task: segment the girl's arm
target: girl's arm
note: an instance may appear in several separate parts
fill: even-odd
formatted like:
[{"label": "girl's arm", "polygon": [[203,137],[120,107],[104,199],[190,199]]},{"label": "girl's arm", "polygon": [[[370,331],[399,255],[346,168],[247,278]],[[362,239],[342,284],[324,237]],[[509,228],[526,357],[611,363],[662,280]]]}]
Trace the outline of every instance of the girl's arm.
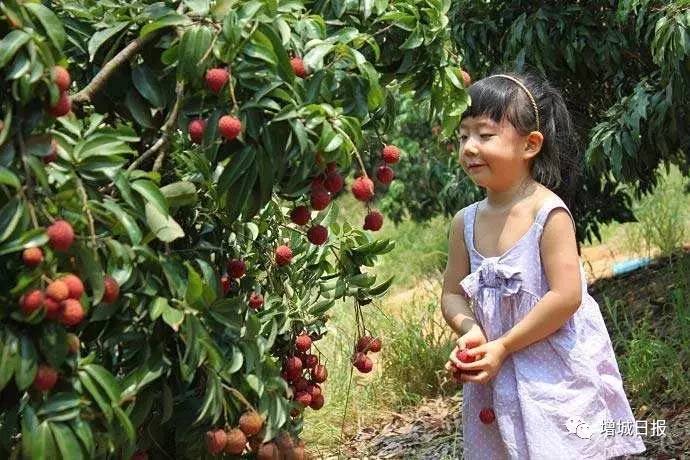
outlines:
[{"label": "girl's arm", "polygon": [[447,266],[444,274],[441,298],[441,308],[444,319],[454,332],[460,336],[470,331],[475,324],[475,318],[468,301],[465,297],[459,282],[468,275],[470,270],[468,253],[464,240],[464,209],[456,214],[452,221],[449,234]]},{"label": "girl's arm", "polygon": [[547,219],[541,239],[540,250],[542,262],[550,289],[525,317],[497,341],[503,344],[508,354],[519,350],[556,332],[574,314],[581,303],[582,296],[580,268],[573,223],[567,211],[561,208],[556,208]]}]

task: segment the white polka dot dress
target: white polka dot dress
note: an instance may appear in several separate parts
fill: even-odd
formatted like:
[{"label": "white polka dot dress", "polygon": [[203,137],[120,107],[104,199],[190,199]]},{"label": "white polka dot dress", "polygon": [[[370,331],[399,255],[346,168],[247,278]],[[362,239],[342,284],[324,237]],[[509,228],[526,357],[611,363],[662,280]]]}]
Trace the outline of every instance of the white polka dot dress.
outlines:
[{"label": "white polka dot dress", "polygon": [[[464,459],[602,459],[644,452],[645,446],[637,432],[611,432],[602,428],[604,422],[625,426],[635,425],[635,420],[625,393],[610,339],[598,305],[588,293],[584,271],[581,265],[582,291],[582,304],[573,316],[555,333],[510,355],[504,362],[498,374],[488,384],[464,383],[463,388],[462,431]],[[464,292],[473,300],[476,319],[490,341],[501,337],[525,316],[549,289],[540,257],[539,242],[548,215],[556,208],[568,209],[560,199],[554,197],[543,205],[530,229],[518,242],[501,256],[483,257],[474,247],[474,225],[477,203],[468,207],[465,216],[464,238],[471,259],[471,273],[460,282]]]}]

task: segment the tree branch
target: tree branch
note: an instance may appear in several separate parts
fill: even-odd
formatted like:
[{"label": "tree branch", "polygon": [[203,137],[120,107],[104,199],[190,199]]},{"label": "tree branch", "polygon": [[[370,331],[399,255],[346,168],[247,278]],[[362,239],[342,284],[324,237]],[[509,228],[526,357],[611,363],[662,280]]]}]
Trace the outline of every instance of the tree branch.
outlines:
[{"label": "tree branch", "polygon": [[73,103],[80,104],[90,101],[94,94],[98,92],[100,89],[116,70],[116,69],[135,55],[145,43],[152,39],[156,35],[154,31],[143,38],[140,37],[134,40],[103,66],[99,72],[94,77],[88,85],[71,98]]}]

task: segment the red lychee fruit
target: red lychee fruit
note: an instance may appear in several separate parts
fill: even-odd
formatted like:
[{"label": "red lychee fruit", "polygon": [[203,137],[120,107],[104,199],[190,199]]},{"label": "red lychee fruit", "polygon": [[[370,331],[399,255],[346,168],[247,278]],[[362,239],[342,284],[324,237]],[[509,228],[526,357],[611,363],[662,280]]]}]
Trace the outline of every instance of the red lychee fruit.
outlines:
[{"label": "red lychee fruit", "polygon": [[330,174],[336,172],[337,168],[337,163],[335,162],[329,162],[326,166],[326,171],[325,169],[326,174]]},{"label": "red lychee fruit", "polygon": [[219,119],[218,124],[218,128],[222,136],[228,140],[232,140],[236,139],[242,130],[242,125],[241,121],[237,118],[233,116],[229,115],[224,115]]},{"label": "red lychee fruit", "polygon": [[227,431],[226,436],[226,442],[224,450],[225,454],[236,455],[241,455],[244,450],[247,443],[247,438],[245,434],[241,429],[237,428],[232,429]]},{"label": "red lychee fruit", "polygon": [[384,161],[389,164],[394,164],[398,162],[400,158],[400,150],[397,146],[393,145],[386,145],[382,150],[382,156]]},{"label": "red lychee fruit", "polygon": [[59,302],[69,298],[69,288],[67,284],[60,280],[54,280],[47,286],[46,291],[46,295],[54,300]]},{"label": "red lychee fruit", "polygon": [[257,310],[261,309],[264,303],[264,299],[262,295],[260,293],[252,292],[249,297],[248,301],[249,307],[253,309],[253,310]]},{"label": "red lychee fruit", "polygon": [[222,88],[227,82],[229,78],[229,73],[226,69],[222,68],[211,68],[213,69],[208,69],[205,75],[205,83],[207,87],[210,90],[215,93],[219,93]]},{"label": "red lychee fruit", "polygon": [[54,82],[60,90],[62,92],[66,92],[69,88],[71,84],[71,78],[70,74],[67,69],[61,66],[54,66],[52,69],[52,78]]},{"label": "red lychee fruit", "polygon": [[69,298],[76,299],[80,299],[84,291],[84,287],[83,283],[80,278],[73,274],[69,274],[58,279],[63,282],[67,285],[69,292]]},{"label": "red lychee fruit", "polygon": [[318,394],[316,395],[312,395],[312,399],[310,405],[310,407],[314,410],[318,410],[322,408],[325,402],[324,396],[322,394]]},{"label": "red lychee fruit", "polygon": [[464,70],[460,69],[460,75],[463,81],[464,87],[468,87],[472,84],[472,80],[470,74]]},{"label": "red lychee fruit", "polygon": [[46,318],[51,320],[55,320],[60,318],[61,314],[61,303],[56,301],[49,297],[45,297],[43,302],[46,312]]},{"label": "red lychee fruit", "polygon": [[302,58],[298,57],[293,57],[290,61],[291,66],[296,76],[300,78],[304,78],[308,75],[308,71]]},{"label": "red lychee fruit", "polygon": [[22,259],[25,265],[32,268],[37,266],[41,264],[43,260],[43,253],[41,249],[37,247],[32,247],[24,250],[22,254]]},{"label": "red lychee fruit", "polygon": [[276,264],[279,266],[284,266],[291,263],[293,254],[290,248],[286,245],[281,245],[276,248],[275,253]]},{"label": "red lychee fruit", "polygon": [[255,411],[251,410],[246,412],[240,417],[239,422],[239,427],[246,436],[253,436],[259,432],[263,426],[263,420],[260,414]]},{"label": "red lychee fruit", "polygon": [[276,436],[275,441],[276,444],[279,449],[280,453],[286,453],[287,450],[292,448],[294,445],[293,439],[289,433],[285,431],[282,431]]},{"label": "red lychee fruit", "polygon": [[365,202],[371,200],[374,196],[374,183],[367,176],[361,176],[356,178],[352,185],[352,192],[357,200]]},{"label": "red lychee fruit", "polygon": [[71,101],[70,97],[66,91],[61,92],[58,100],[55,105],[49,106],[47,110],[50,115],[55,118],[63,116],[67,114],[71,111]]},{"label": "red lychee fruit", "polygon": [[305,205],[301,205],[294,208],[290,213],[290,218],[292,222],[298,225],[304,225],[308,223],[311,217],[309,209]]},{"label": "red lychee fruit", "polygon": [[328,191],[324,189],[316,189],[312,190],[310,202],[313,209],[318,210],[322,210],[326,208],[329,204],[331,200],[331,197]]},{"label": "red lychee fruit", "polygon": [[480,410],[479,417],[482,423],[487,424],[491,424],[495,419],[495,413],[493,409],[488,407],[484,407],[481,411]]},{"label": "red lychee fruit", "polygon": [[199,144],[202,142],[203,137],[206,125],[206,121],[202,119],[193,119],[188,125],[188,133],[190,138],[192,142]]},{"label": "red lychee fruit", "polygon": [[366,356],[365,352],[357,352],[353,360],[353,366],[359,369],[362,365],[363,367],[366,357]]},{"label": "red lychee fruit", "polygon": [[294,389],[296,392],[305,391],[307,390],[309,383],[307,379],[301,376],[294,380],[293,385]]},{"label": "red lychee fruit", "polygon": [[145,450],[139,450],[134,453],[130,459],[131,460],[147,460],[149,459],[148,452]]},{"label": "red lychee fruit", "polygon": [[301,369],[297,370],[295,369],[291,369],[293,370],[285,370],[284,376],[283,377],[286,381],[290,382],[294,382],[295,381],[301,377]]},{"label": "red lychee fruit", "polygon": [[81,322],[84,318],[85,314],[84,310],[81,304],[78,300],[74,299],[67,299],[61,303],[62,308],[62,312],[60,318],[61,323],[67,326],[75,326]]},{"label": "red lychee fruit", "polygon": [[50,149],[47,155],[43,156],[42,159],[45,165],[53,162],[57,159],[57,144],[54,139],[53,141],[52,139]]},{"label": "red lychee fruit", "polygon": [[366,336],[359,337],[361,338],[357,341],[356,347],[356,351],[359,352],[365,353],[371,350],[371,349],[374,339],[373,337],[364,335]]},{"label": "red lychee fruit", "polygon": [[325,366],[321,364],[317,364],[313,369],[311,373],[312,377],[312,380],[317,383],[322,383],[326,381],[328,374],[327,370]]},{"label": "red lychee fruit", "polygon": [[328,229],[321,225],[315,225],[308,230],[307,233],[308,240],[315,245],[321,245],[325,243],[328,239]]},{"label": "red lychee fruit", "polygon": [[29,292],[23,295],[20,300],[20,306],[23,313],[28,316],[40,308],[44,306],[44,296],[41,291],[36,289]]},{"label": "red lychee fruit", "polygon": [[313,178],[310,184],[310,188],[312,192],[316,191],[317,190],[325,190],[325,186],[324,183],[325,179],[322,174]]},{"label": "red lychee fruit", "polygon": [[335,194],[342,190],[344,183],[343,177],[337,172],[334,172],[327,175],[326,179],[324,181],[324,185],[325,189],[333,194]]},{"label": "red lychee fruit", "polygon": [[80,345],[80,340],[78,336],[72,333],[68,333],[67,336],[67,341],[68,349],[69,353],[74,354],[75,354],[79,351]]},{"label": "red lychee fruit", "polygon": [[364,373],[369,373],[373,368],[373,362],[370,357],[366,356],[364,356],[364,358],[360,364],[360,365],[355,367],[361,372]]},{"label": "red lychee fruit", "polygon": [[287,359],[285,363],[285,369],[289,372],[301,371],[303,368],[303,364],[300,358],[296,356],[292,356]]},{"label": "red lychee fruit", "polygon": [[381,340],[378,338],[374,338],[370,343],[369,347],[369,351],[373,352],[375,353],[380,351],[382,346]]},{"label": "red lychee fruit", "polygon": [[318,364],[318,358],[316,355],[308,354],[306,354],[303,361],[305,367],[311,369]]},{"label": "red lychee fruit", "polygon": [[239,259],[234,259],[229,261],[227,265],[227,270],[230,277],[238,279],[245,275],[246,271],[246,264],[243,260]]},{"label": "red lychee fruit", "polygon": [[464,350],[459,350],[456,352],[456,356],[458,360],[464,363],[470,363],[476,361],[474,360],[476,359],[469,355],[466,349],[462,349]]},{"label": "red lychee fruit", "polygon": [[278,460],[280,457],[279,450],[273,442],[269,442],[261,445],[258,449],[256,455],[256,460]]},{"label": "red lychee fruit", "polygon": [[223,294],[225,295],[229,292],[231,285],[231,281],[230,277],[226,274],[225,274],[221,276],[220,282]]},{"label": "red lychee fruit", "polygon": [[386,165],[382,165],[377,169],[377,173],[376,175],[378,180],[382,183],[386,185],[390,184],[393,180],[395,176],[393,169]]},{"label": "red lychee fruit", "polygon": [[119,285],[115,279],[107,275],[104,279],[104,292],[102,300],[103,303],[110,304],[114,303],[118,299],[119,295]]},{"label": "red lychee fruit", "polygon": [[308,393],[306,391],[302,391],[297,393],[295,397],[295,401],[305,407],[310,405],[310,404],[312,400],[312,396]]},{"label": "red lychee fruit", "polygon": [[301,334],[296,338],[295,343],[296,348],[300,351],[305,352],[311,348],[312,342],[311,338],[307,335],[305,334]]},{"label": "red lychee fruit", "polygon": [[364,230],[376,231],[380,230],[383,224],[383,216],[380,212],[376,210],[371,210],[365,217],[365,221],[363,227]]},{"label": "red lychee fruit", "polygon": [[221,429],[214,429],[206,432],[205,439],[207,450],[211,455],[216,455],[220,453],[224,450],[227,440],[227,436],[225,431]]},{"label": "red lychee fruit", "polygon": [[68,250],[74,241],[74,232],[70,223],[64,220],[55,220],[47,229],[47,234],[50,246],[57,251],[64,252]]},{"label": "red lychee fruit", "polygon": [[33,382],[33,386],[36,390],[44,392],[50,391],[54,386],[58,379],[58,374],[57,370],[50,366],[45,364],[40,364]]},{"label": "red lychee fruit", "polygon": [[318,384],[312,383],[310,383],[307,387],[306,391],[313,396],[322,394],[321,388]]}]

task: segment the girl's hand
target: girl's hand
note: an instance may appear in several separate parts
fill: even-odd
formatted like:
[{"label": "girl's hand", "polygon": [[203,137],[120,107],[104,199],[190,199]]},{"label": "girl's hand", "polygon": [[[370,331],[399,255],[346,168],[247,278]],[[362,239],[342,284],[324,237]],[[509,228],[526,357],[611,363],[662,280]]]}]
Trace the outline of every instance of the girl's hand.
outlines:
[{"label": "girl's hand", "polygon": [[[469,363],[458,362],[457,366],[462,371],[460,378],[462,382],[471,382],[485,384],[492,380],[498,373],[502,364],[508,355],[505,345],[499,340],[495,340],[486,343],[475,348],[468,349],[467,354],[471,357],[479,360]],[[476,376],[468,373],[473,371],[477,371]]]},{"label": "girl's hand", "polygon": [[454,368],[453,364],[459,363],[457,356],[457,352],[464,349],[476,347],[487,343],[487,339],[479,326],[475,324],[468,332],[459,337],[456,341],[456,346],[452,351],[446,364],[445,369],[450,372],[453,372]]}]

